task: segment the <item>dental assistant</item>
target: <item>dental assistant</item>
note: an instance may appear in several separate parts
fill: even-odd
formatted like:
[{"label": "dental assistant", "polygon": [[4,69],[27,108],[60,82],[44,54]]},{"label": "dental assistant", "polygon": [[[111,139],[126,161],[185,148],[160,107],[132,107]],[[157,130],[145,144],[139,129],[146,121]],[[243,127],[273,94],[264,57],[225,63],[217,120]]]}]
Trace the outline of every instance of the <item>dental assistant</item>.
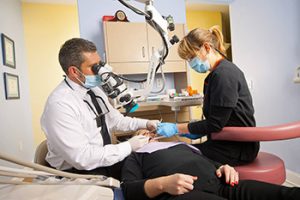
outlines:
[{"label": "dental assistant", "polygon": [[99,88],[101,80],[99,75],[95,75],[92,71],[92,67],[100,62],[100,58],[97,52],[96,46],[91,42],[87,40],[79,38],[74,38],[65,42],[62,46],[59,53],[59,61],[62,68],[66,75],[65,79],[59,84],[49,96],[41,118],[41,125],[47,139],[47,143],[49,152],[46,157],[47,162],[54,168],[70,172],[86,174],[98,174],[113,177],[119,179],[124,158],[128,156],[131,152],[136,150],[148,143],[149,138],[144,136],[135,136],[127,141],[117,144],[111,144],[111,133],[115,131],[133,131],[146,128],[150,130],[156,129],[158,121],[154,121],[129,117],[125,117],[117,110],[112,107],[103,91]]},{"label": "dental assistant", "polygon": [[178,52],[180,57],[188,62],[192,69],[199,73],[204,73],[209,72],[204,82],[204,87],[203,91],[204,95],[203,110],[204,120],[182,124],[166,123],[159,124],[157,133],[169,137],[178,133],[186,137],[193,139],[199,138],[203,136],[208,136],[208,141],[202,144],[194,145],[207,157],[223,164],[238,165],[248,163],[255,159],[259,150],[259,142],[253,142],[214,141],[209,138],[210,134],[214,132],[220,132],[225,126],[244,127],[254,127],[256,124],[254,116],[254,110],[252,102],[252,98],[243,73],[235,64],[227,60],[225,54],[225,50],[223,36],[217,26],[214,26],[208,30],[197,28],[188,33],[182,40],[179,45]]}]

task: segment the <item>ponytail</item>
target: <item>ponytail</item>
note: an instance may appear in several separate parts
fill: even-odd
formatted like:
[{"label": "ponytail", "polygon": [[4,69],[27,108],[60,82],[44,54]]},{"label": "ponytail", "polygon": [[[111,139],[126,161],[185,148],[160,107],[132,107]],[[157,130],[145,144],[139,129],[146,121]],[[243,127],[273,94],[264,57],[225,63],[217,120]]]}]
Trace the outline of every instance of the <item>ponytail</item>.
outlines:
[{"label": "ponytail", "polygon": [[194,29],[187,34],[180,42],[178,48],[178,53],[181,58],[185,60],[188,60],[196,56],[196,52],[198,51],[205,42],[210,44],[213,49],[215,50],[224,57],[226,57],[226,49],[224,45],[224,41],[222,33],[219,28],[219,26],[214,26],[209,29],[210,30],[199,28]]},{"label": "ponytail", "polygon": [[213,46],[219,53],[223,55],[223,54],[226,55],[226,49],[224,45],[224,40],[222,32],[220,30],[219,26],[215,25],[216,26],[212,26],[209,30],[210,31],[212,35],[212,39],[211,42]]}]

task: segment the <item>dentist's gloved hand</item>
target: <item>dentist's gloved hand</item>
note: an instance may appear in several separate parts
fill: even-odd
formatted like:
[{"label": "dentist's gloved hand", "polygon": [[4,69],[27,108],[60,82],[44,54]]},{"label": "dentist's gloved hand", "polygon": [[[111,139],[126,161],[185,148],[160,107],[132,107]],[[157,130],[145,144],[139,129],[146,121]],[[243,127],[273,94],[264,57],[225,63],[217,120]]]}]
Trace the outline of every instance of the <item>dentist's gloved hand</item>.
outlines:
[{"label": "dentist's gloved hand", "polygon": [[185,133],[184,134],[180,134],[180,137],[184,137],[194,140],[192,139],[197,139],[203,136],[204,135],[199,134],[195,134]]},{"label": "dentist's gloved hand", "polygon": [[176,124],[174,123],[159,123],[158,125],[157,132],[158,134],[166,137],[170,137],[178,133],[178,129]]},{"label": "dentist's gloved hand", "polygon": [[147,129],[147,130],[152,131],[156,131],[159,123],[161,122],[158,120],[148,120],[146,125]]},{"label": "dentist's gloved hand", "polygon": [[132,151],[136,151],[142,147],[149,142],[149,137],[141,135],[137,135],[133,137],[128,140],[129,143],[132,149]]}]

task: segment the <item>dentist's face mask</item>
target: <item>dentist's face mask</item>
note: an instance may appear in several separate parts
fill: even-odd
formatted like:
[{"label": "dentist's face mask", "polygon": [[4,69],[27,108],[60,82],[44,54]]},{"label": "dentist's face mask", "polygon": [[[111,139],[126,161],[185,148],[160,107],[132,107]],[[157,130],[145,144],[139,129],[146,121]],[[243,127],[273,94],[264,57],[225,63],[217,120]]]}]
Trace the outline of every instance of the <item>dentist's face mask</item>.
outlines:
[{"label": "dentist's face mask", "polygon": [[192,69],[194,69],[196,72],[201,73],[205,73],[210,69],[210,65],[208,61],[209,60],[203,61],[205,62],[201,61],[197,56],[195,57],[188,62]]},{"label": "dentist's face mask", "polygon": [[99,75],[85,75],[79,70],[78,70],[85,78],[85,83],[84,83],[79,79],[77,77],[77,80],[79,80],[85,88],[89,89],[99,86],[101,83],[101,79]]}]

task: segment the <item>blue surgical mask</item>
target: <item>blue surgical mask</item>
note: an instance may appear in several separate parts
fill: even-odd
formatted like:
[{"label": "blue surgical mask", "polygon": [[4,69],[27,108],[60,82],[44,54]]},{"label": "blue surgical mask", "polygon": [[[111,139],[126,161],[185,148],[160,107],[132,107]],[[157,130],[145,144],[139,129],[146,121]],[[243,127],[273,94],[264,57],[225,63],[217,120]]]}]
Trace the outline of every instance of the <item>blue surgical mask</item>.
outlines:
[{"label": "blue surgical mask", "polygon": [[85,83],[84,83],[78,79],[82,84],[85,88],[89,89],[99,86],[101,83],[101,79],[99,75],[85,75],[80,71],[79,71],[85,78]]},{"label": "blue surgical mask", "polygon": [[88,88],[89,89],[93,88],[100,85],[101,83],[101,79],[99,75],[85,75],[85,80],[84,87]]},{"label": "blue surgical mask", "polygon": [[195,57],[191,60],[188,62],[192,69],[194,69],[196,72],[201,73],[205,73],[210,69],[210,65],[208,61],[209,60],[203,61],[205,62],[201,61],[197,56]]}]

